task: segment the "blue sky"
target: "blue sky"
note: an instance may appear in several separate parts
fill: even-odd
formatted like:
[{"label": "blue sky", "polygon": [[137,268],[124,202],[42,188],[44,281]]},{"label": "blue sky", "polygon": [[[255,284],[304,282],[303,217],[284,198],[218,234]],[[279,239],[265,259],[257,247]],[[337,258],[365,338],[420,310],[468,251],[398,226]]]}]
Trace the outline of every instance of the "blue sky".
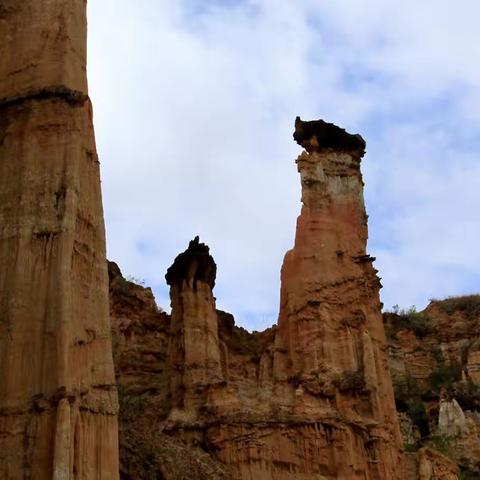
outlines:
[{"label": "blue sky", "polygon": [[169,299],[163,276],[174,258],[197,233],[209,245],[219,267],[215,293],[219,307],[234,313],[238,323],[258,330],[275,323],[278,313],[279,273],[284,253],[291,247],[300,206],[300,187],[294,161],[300,150],[291,137],[296,114],[306,119],[324,118],[366,138],[368,151],[363,163],[370,230],[368,251],[374,256],[384,287],[381,295],[386,307],[424,307],[429,299],[479,291],[480,175],[480,72],[478,56],[480,4],[474,0],[381,1],[248,0],[236,1],[154,0],[89,2],[89,78],[102,171],[109,258],[118,262],[125,274],[140,278],[153,288],[159,304],[168,310]]}]

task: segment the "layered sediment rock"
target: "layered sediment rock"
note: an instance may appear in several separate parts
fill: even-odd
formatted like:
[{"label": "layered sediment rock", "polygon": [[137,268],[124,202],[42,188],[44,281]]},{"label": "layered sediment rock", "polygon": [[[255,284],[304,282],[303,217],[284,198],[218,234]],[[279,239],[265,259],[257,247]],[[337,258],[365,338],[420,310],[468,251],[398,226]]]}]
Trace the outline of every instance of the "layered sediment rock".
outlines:
[{"label": "layered sediment rock", "polygon": [[[163,438],[154,440],[158,446],[170,440],[196,448],[200,446],[225,467],[227,471],[216,470],[218,477],[238,480],[357,479],[403,479],[401,441],[386,357],[386,345],[378,294],[380,285],[366,250],[367,231],[359,164],[365,147],[362,137],[350,135],[336,126],[322,122],[304,122],[297,120],[295,138],[305,149],[297,161],[301,175],[303,208],[298,221],[295,248],[286,255],[282,273],[281,309],[278,326],[261,333],[249,333],[235,326],[231,315],[216,311],[213,292],[216,268],[207,248],[196,240],[175,261],[165,277],[171,287],[172,315],[158,318],[159,342],[167,351],[156,364],[160,369],[156,382],[165,386],[165,391],[144,391],[141,417],[156,425]],[[146,344],[133,350],[133,341],[127,340],[118,328],[123,362],[136,361]],[[127,436],[133,431],[132,422],[125,421]],[[125,382],[127,373],[119,370],[119,382]],[[156,468],[162,473],[167,467],[159,460]],[[126,325],[125,320],[114,318],[114,325]],[[129,399],[136,397],[130,384]]]},{"label": "layered sediment rock", "polygon": [[0,479],[118,479],[117,399],[111,350],[104,227],[98,162],[94,138],[91,107],[87,94],[85,66],[86,38],[85,2],[81,0],[47,2],[3,0],[0,4],[0,378]]},{"label": "layered sediment rock", "polygon": [[171,372],[167,355],[170,333],[170,316],[157,307],[151,290],[125,279],[117,265],[111,262],[109,264],[111,314],[115,363],[120,405],[120,477],[125,480],[138,479],[161,478],[165,480],[226,480],[229,476],[225,466],[202,448],[165,433],[165,420],[171,412],[170,384]]},{"label": "layered sediment rock", "polygon": [[[480,303],[476,296],[433,302],[426,311],[385,315],[400,423],[408,453],[403,456],[388,370],[385,339],[378,296],[379,282],[365,248],[367,233],[359,165],[364,148],[363,140],[327,123],[298,121],[295,138],[306,148],[297,161],[302,180],[303,210],[298,220],[295,247],[287,253],[282,271],[280,323],[267,331],[250,333],[235,326],[232,315],[215,310],[214,294],[215,266],[207,247],[195,240],[176,260],[166,277],[171,286],[172,316],[158,311],[149,290],[124,280],[117,268],[111,267],[111,294],[117,375],[121,390],[121,442],[122,472],[125,479],[158,474],[169,480],[187,479],[190,470],[196,479],[269,480],[353,479],[456,480],[461,472],[473,479],[478,473],[480,391],[475,379],[479,370],[477,337],[471,333],[478,330]],[[173,455],[179,459],[174,465],[169,459]]]},{"label": "layered sediment rock", "polygon": [[[402,478],[401,443],[387,361],[386,342],[383,328],[379,295],[380,284],[372,264],[373,258],[366,255],[367,227],[360,163],[366,144],[360,136],[349,134],[334,125],[322,121],[304,122],[297,118],[294,138],[305,150],[297,159],[302,185],[302,210],[297,222],[295,246],[286,256],[282,269],[280,314],[276,339],[273,371],[278,397],[284,399],[282,408],[301,413],[304,419],[317,418],[324,428],[328,424],[332,440],[324,445],[321,456],[329,459],[321,474],[342,478]],[[335,454],[339,447],[344,450],[344,457]],[[291,394],[292,383],[296,388],[295,396]],[[313,464],[320,461],[312,457]]]}]

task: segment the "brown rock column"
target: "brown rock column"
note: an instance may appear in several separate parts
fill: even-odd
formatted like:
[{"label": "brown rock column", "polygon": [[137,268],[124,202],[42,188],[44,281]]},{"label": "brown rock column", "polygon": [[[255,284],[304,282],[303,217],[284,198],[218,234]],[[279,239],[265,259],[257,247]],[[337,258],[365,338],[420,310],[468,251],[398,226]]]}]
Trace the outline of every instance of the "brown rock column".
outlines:
[{"label": "brown rock column", "polygon": [[118,479],[117,399],[113,368],[109,319],[104,227],[99,170],[86,77],[86,2],[82,0],[0,0],[0,478],[9,480],[112,479]]},{"label": "brown rock column", "polygon": [[172,310],[171,316],[170,337],[168,348],[168,359],[170,371],[170,388],[172,412],[170,416],[171,420],[193,420],[196,416],[199,408],[206,405],[211,387],[223,383],[216,306],[212,291],[215,283],[216,265],[206,245],[199,242],[197,236],[189,245],[188,249],[177,257],[167,272],[166,279],[169,284]]},{"label": "brown rock column", "polygon": [[[347,431],[355,424],[366,430],[354,441],[361,445],[360,456],[369,456],[364,474],[372,475],[364,478],[402,478],[401,465],[401,444],[389,371],[379,295],[380,284],[372,264],[373,259],[366,254],[367,227],[360,162],[365,150],[365,141],[358,135],[351,135],[334,125],[322,121],[304,122],[297,118],[294,139],[305,149],[297,160],[302,186],[302,210],[297,222],[295,245],[286,255],[282,269],[281,303],[274,363],[274,375],[279,398],[285,398],[285,404],[290,401],[285,393],[293,382],[297,387],[297,392],[309,393],[318,399],[327,415],[342,418]],[[341,456],[336,459],[342,465],[336,471],[347,471]],[[352,429],[351,436],[355,438],[358,429]],[[353,472],[349,475],[341,478],[357,478]]]}]

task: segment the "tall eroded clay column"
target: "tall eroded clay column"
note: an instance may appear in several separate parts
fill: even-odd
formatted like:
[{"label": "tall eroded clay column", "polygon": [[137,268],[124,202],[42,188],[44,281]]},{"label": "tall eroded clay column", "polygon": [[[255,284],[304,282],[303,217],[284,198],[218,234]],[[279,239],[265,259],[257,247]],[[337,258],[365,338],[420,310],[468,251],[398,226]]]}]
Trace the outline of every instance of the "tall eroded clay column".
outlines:
[{"label": "tall eroded clay column", "polygon": [[[281,275],[281,302],[274,361],[274,374],[278,399],[289,399],[288,390],[295,384],[303,405],[292,404],[296,412],[317,411],[321,416],[334,419],[349,436],[356,450],[349,453],[344,445],[344,457],[335,453],[331,455],[332,472],[340,478],[401,479],[401,443],[389,370],[379,294],[380,283],[372,264],[373,258],[366,254],[367,228],[360,163],[365,151],[365,141],[358,135],[351,135],[335,125],[319,121],[306,122],[296,119],[294,138],[304,149],[297,161],[302,187],[302,210],[298,219],[294,248],[286,254]],[[289,400],[280,400],[286,409]]]},{"label": "tall eroded clay column", "polygon": [[199,408],[208,404],[214,389],[224,383],[221,364],[216,306],[212,291],[215,285],[216,265],[209,251],[209,247],[199,242],[199,237],[190,242],[187,250],[177,256],[173,264],[167,271],[166,280],[169,285],[172,311],[171,315],[170,338],[168,348],[168,360],[170,369],[171,421],[191,421],[196,419]]},{"label": "tall eroded clay column", "polygon": [[86,77],[86,0],[0,0],[0,479],[19,480],[118,479],[117,401],[112,356],[108,304],[108,286],[104,227],[99,170]]}]

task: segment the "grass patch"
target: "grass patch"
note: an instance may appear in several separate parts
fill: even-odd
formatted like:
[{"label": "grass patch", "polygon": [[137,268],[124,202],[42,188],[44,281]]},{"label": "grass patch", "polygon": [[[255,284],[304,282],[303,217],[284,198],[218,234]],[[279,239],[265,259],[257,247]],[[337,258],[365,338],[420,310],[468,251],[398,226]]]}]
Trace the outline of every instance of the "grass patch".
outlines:
[{"label": "grass patch", "polygon": [[415,442],[414,444],[408,443],[404,443],[404,448],[405,452],[412,453],[413,453],[417,452],[419,448],[417,444]]}]

